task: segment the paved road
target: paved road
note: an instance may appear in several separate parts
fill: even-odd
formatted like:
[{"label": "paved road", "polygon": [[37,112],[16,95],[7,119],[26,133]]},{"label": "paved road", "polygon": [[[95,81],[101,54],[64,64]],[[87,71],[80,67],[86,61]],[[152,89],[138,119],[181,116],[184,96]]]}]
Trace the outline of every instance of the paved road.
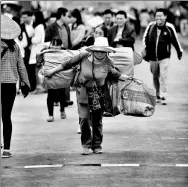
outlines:
[{"label": "paved road", "polygon": [[[157,104],[155,113],[152,117],[146,118],[128,116],[120,115],[114,118],[104,118],[104,141],[103,145],[104,153],[100,155],[91,154],[87,156],[81,156],[80,135],[75,134],[78,127],[78,118],[76,105],[67,108],[66,111],[68,118],[65,120],[60,120],[59,107],[55,107],[55,121],[52,123],[47,123],[46,94],[36,95],[29,95],[25,100],[21,96],[17,96],[12,114],[13,122],[12,152],[13,157],[9,159],[2,159],[1,185],[4,187],[108,187],[184,187],[188,186],[188,117],[187,113],[188,109],[188,64],[187,66],[188,53],[185,53],[182,61],[177,61],[176,52],[173,50],[171,65],[169,72],[169,92],[168,105],[164,106]],[[152,87],[152,81],[148,63],[144,62],[135,68],[135,75],[144,81],[150,87]],[[141,43],[137,42],[136,49],[139,53],[142,47]],[[71,99],[76,101],[75,92],[71,92]]]}]

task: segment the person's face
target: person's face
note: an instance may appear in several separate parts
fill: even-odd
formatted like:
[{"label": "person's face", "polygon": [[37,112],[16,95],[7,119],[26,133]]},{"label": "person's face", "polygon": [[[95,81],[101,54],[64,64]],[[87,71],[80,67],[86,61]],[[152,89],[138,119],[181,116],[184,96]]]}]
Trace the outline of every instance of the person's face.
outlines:
[{"label": "person's face", "polygon": [[50,25],[56,21],[56,18],[52,17],[47,21],[47,26]]},{"label": "person's face", "polygon": [[102,17],[104,17],[104,21],[106,25],[107,25],[111,24],[112,20],[112,15],[110,14],[106,14]]},{"label": "person's face", "polygon": [[107,53],[102,51],[94,51],[94,55],[96,59],[100,60],[104,60],[102,59],[106,58]]},{"label": "person's face", "polygon": [[30,18],[27,14],[23,14],[20,19],[22,25],[24,23],[29,24],[30,22]]},{"label": "person's face", "polygon": [[119,14],[117,15],[116,16],[116,22],[119,27],[122,27],[125,23],[127,19],[126,19],[124,15]]},{"label": "person's face", "polygon": [[69,12],[66,12],[65,17],[63,14],[61,17],[62,22],[68,24],[70,23],[70,17]]},{"label": "person's face", "polygon": [[74,23],[78,20],[74,17],[72,16],[69,16],[69,23]]},{"label": "person's face", "polygon": [[155,16],[156,22],[158,26],[160,26],[164,25],[164,24],[166,20],[167,16],[165,16],[163,12],[157,12]]},{"label": "person's face", "polygon": [[61,49],[61,46],[59,46],[51,45],[50,48],[53,49]]},{"label": "person's face", "polygon": [[101,37],[105,36],[104,35],[104,31],[99,27],[98,26],[95,30],[94,34],[94,38]]}]

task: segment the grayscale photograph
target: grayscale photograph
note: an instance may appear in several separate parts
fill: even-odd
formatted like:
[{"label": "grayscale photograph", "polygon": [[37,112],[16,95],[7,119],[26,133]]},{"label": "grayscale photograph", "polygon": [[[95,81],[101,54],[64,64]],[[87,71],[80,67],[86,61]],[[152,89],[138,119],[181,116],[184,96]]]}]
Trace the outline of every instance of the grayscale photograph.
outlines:
[{"label": "grayscale photograph", "polygon": [[184,187],[188,186],[188,1],[70,1],[1,1],[1,47],[0,90],[1,143],[1,163],[0,186],[5,187]]}]

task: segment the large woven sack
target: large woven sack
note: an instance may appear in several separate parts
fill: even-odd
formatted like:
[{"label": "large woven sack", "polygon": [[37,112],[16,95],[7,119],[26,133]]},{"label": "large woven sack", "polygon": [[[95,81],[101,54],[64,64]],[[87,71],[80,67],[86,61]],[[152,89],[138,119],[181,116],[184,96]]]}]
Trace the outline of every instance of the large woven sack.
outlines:
[{"label": "large woven sack", "polygon": [[56,73],[50,77],[44,77],[44,79],[43,86],[47,89],[58,89],[63,88],[70,87],[70,86],[75,74],[75,71],[72,69],[70,69],[65,71],[61,71],[57,73]]},{"label": "large woven sack", "polygon": [[[43,80],[41,77],[41,79],[43,82],[43,86],[47,89],[56,89],[69,87],[71,83],[72,82],[76,72],[74,68],[71,68],[71,69],[63,71],[60,71],[54,74],[50,77],[43,77]],[[79,52],[78,50],[59,50],[49,49],[44,52],[44,64],[42,69],[49,69],[54,68],[57,66],[70,59],[74,56],[75,56],[80,53]],[[42,77],[41,74],[40,76]]]},{"label": "large woven sack", "polygon": [[119,69],[119,71],[123,74],[125,74],[129,76],[133,76],[134,74],[134,67],[133,52],[132,48],[128,47],[124,47],[120,48],[116,48],[116,52],[114,53],[110,53],[109,55],[111,59],[112,57],[113,61],[114,59],[115,67]]},{"label": "large woven sack", "polygon": [[120,111],[125,115],[141,116],[145,116],[148,117],[153,115],[155,110],[156,100],[156,92],[154,89],[148,88],[146,84],[145,84],[141,81],[137,79],[133,78],[132,81],[123,88],[120,95]]}]

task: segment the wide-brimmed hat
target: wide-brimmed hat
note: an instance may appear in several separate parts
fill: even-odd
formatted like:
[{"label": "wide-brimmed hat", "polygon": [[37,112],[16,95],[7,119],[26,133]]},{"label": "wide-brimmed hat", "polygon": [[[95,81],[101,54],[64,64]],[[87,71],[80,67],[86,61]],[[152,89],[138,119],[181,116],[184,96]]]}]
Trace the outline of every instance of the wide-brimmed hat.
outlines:
[{"label": "wide-brimmed hat", "polygon": [[4,15],[1,15],[1,39],[4,39],[9,40],[17,38],[20,34],[21,33],[21,29],[20,27],[15,21],[8,17]]},{"label": "wide-brimmed hat", "polygon": [[95,38],[95,40],[94,45],[91,46],[85,49],[90,52],[96,51],[107,52],[117,52],[111,47],[109,47],[108,41],[106,37],[99,37]]}]

